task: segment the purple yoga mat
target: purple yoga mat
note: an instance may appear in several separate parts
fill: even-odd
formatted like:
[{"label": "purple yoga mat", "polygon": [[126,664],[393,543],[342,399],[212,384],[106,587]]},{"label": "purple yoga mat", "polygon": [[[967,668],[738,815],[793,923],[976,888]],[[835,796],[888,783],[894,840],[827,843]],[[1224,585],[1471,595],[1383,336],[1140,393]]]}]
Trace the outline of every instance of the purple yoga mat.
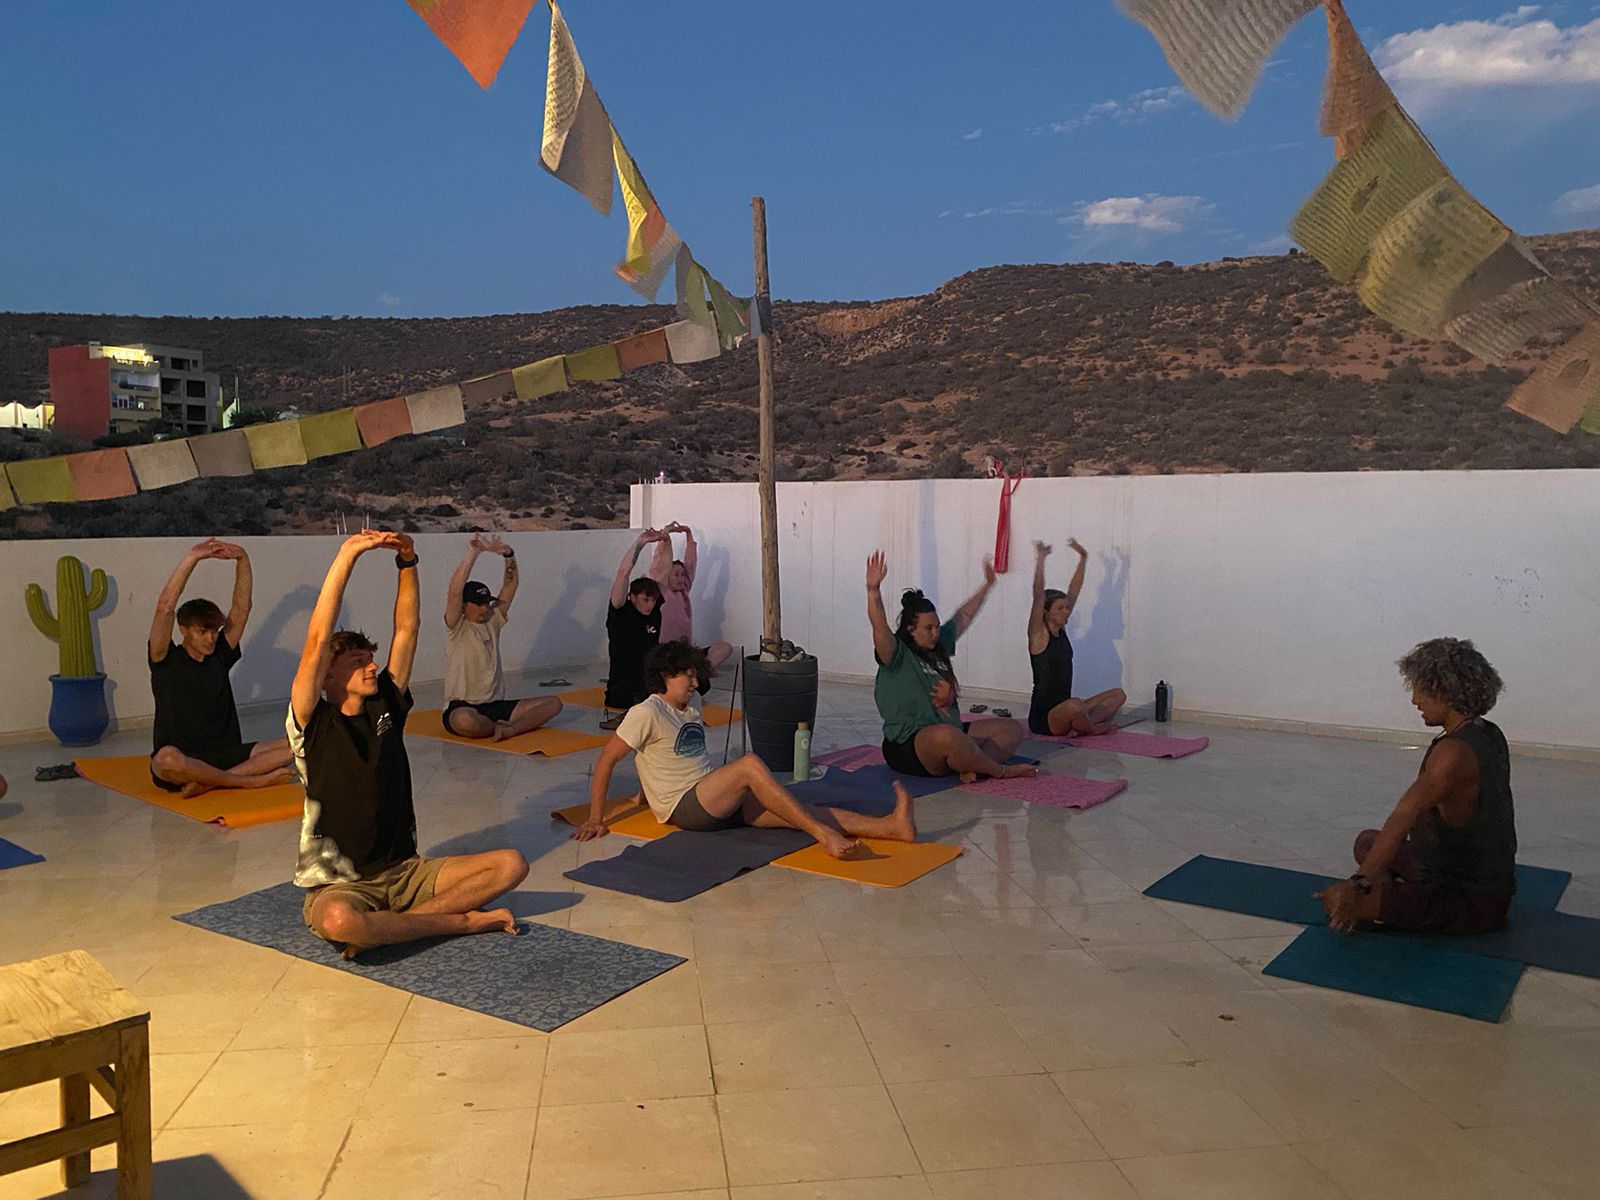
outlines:
[{"label": "purple yoga mat", "polygon": [[1110,734],[1094,736],[1054,736],[1030,735],[1031,739],[1069,745],[1077,748],[1092,749],[1149,758],[1181,758],[1201,751],[1209,745],[1209,737],[1182,738],[1153,734],[1119,731]]},{"label": "purple yoga mat", "polygon": [[854,771],[862,767],[883,764],[885,760],[880,745],[864,744],[832,751],[812,759],[814,764],[835,767],[843,771]]},{"label": "purple yoga mat", "polygon": [[963,787],[967,790],[1031,803],[1063,808],[1088,809],[1110,800],[1128,786],[1127,779],[1095,780],[1072,776],[1041,773],[1037,776],[1000,779],[988,779]]}]

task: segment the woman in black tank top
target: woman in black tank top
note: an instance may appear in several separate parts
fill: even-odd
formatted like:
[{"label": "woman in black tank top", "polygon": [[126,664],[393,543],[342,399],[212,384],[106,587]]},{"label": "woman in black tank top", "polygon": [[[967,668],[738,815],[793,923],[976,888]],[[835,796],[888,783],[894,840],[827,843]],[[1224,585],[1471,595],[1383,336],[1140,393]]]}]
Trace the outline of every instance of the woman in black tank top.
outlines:
[{"label": "woman in black tank top", "polygon": [[1122,688],[1111,688],[1084,699],[1072,698],[1073,650],[1065,629],[1083,586],[1088,552],[1073,538],[1067,543],[1080,557],[1066,593],[1044,587],[1044,563],[1053,548],[1041,542],[1035,542],[1036,560],[1033,587],[1033,602],[1029,617],[1028,637],[1033,686],[1028,722],[1030,730],[1037,735],[1098,735],[1116,731],[1115,717],[1127,700]]}]

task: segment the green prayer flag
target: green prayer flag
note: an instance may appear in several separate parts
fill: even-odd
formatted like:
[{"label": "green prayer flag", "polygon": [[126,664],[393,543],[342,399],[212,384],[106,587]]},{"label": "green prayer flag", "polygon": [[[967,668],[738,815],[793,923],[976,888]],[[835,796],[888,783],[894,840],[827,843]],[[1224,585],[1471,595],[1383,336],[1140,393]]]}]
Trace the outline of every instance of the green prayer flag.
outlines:
[{"label": "green prayer flag", "polygon": [[307,458],[298,420],[281,420],[245,427],[244,431],[249,445],[252,467],[259,470],[306,464]]},{"label": "green prayer flag", "polygon": [[48,458],[14,461],[8,464],[6,470],[18,504],[31,505],[55,502],[69,502],[77,499],[69,466],[62,455]]},{"label": "green prayer flag", "polygon": [[354,408],[344,408],[300,418],[300,428],[306,459],[312,460],[362,449],[362,441]]},{"label": "green prayer flag", "polygon": [[516,396],[519,400],[531,400],[566,390],[568,386],[564,356],[558,355],[515,368],[512,373],[514,381]]},{"label": "green prayer flag", "polygon": [[567,373],[572,380],[607,380],[619,378],[621,373],[615,346],[611,344],[604,344],[564,356]]}]

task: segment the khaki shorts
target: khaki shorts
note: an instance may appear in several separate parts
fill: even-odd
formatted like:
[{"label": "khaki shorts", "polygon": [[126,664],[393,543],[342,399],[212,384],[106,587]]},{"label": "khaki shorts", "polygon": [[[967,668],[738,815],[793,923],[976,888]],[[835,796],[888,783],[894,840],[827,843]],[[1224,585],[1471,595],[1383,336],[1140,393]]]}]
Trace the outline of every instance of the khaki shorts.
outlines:
[{"label": "khaki shorts", "polygon": [[445,859],[418,857],[405,860],[382,869],[371,876],[352,881],[339,881],[307,890],[303,902],[303,918],[312,932],[322,936],[311,924],[312,908],[317,899],[324,895],[336,896],[361,911],[372,912],[381,911],[404,912],[434,897],[437,877]]}]

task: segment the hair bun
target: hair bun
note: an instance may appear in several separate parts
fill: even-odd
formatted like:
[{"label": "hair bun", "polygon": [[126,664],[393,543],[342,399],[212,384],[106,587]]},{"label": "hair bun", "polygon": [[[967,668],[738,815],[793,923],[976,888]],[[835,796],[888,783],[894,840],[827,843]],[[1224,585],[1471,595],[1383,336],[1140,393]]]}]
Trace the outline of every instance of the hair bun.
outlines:
[{"label": "hair bun", "polygon": [[925,599],[924,593],[920,589],[914,588],[908,588],[902,593],[901,602],[901,608],[905,611],[914,611]]}]

